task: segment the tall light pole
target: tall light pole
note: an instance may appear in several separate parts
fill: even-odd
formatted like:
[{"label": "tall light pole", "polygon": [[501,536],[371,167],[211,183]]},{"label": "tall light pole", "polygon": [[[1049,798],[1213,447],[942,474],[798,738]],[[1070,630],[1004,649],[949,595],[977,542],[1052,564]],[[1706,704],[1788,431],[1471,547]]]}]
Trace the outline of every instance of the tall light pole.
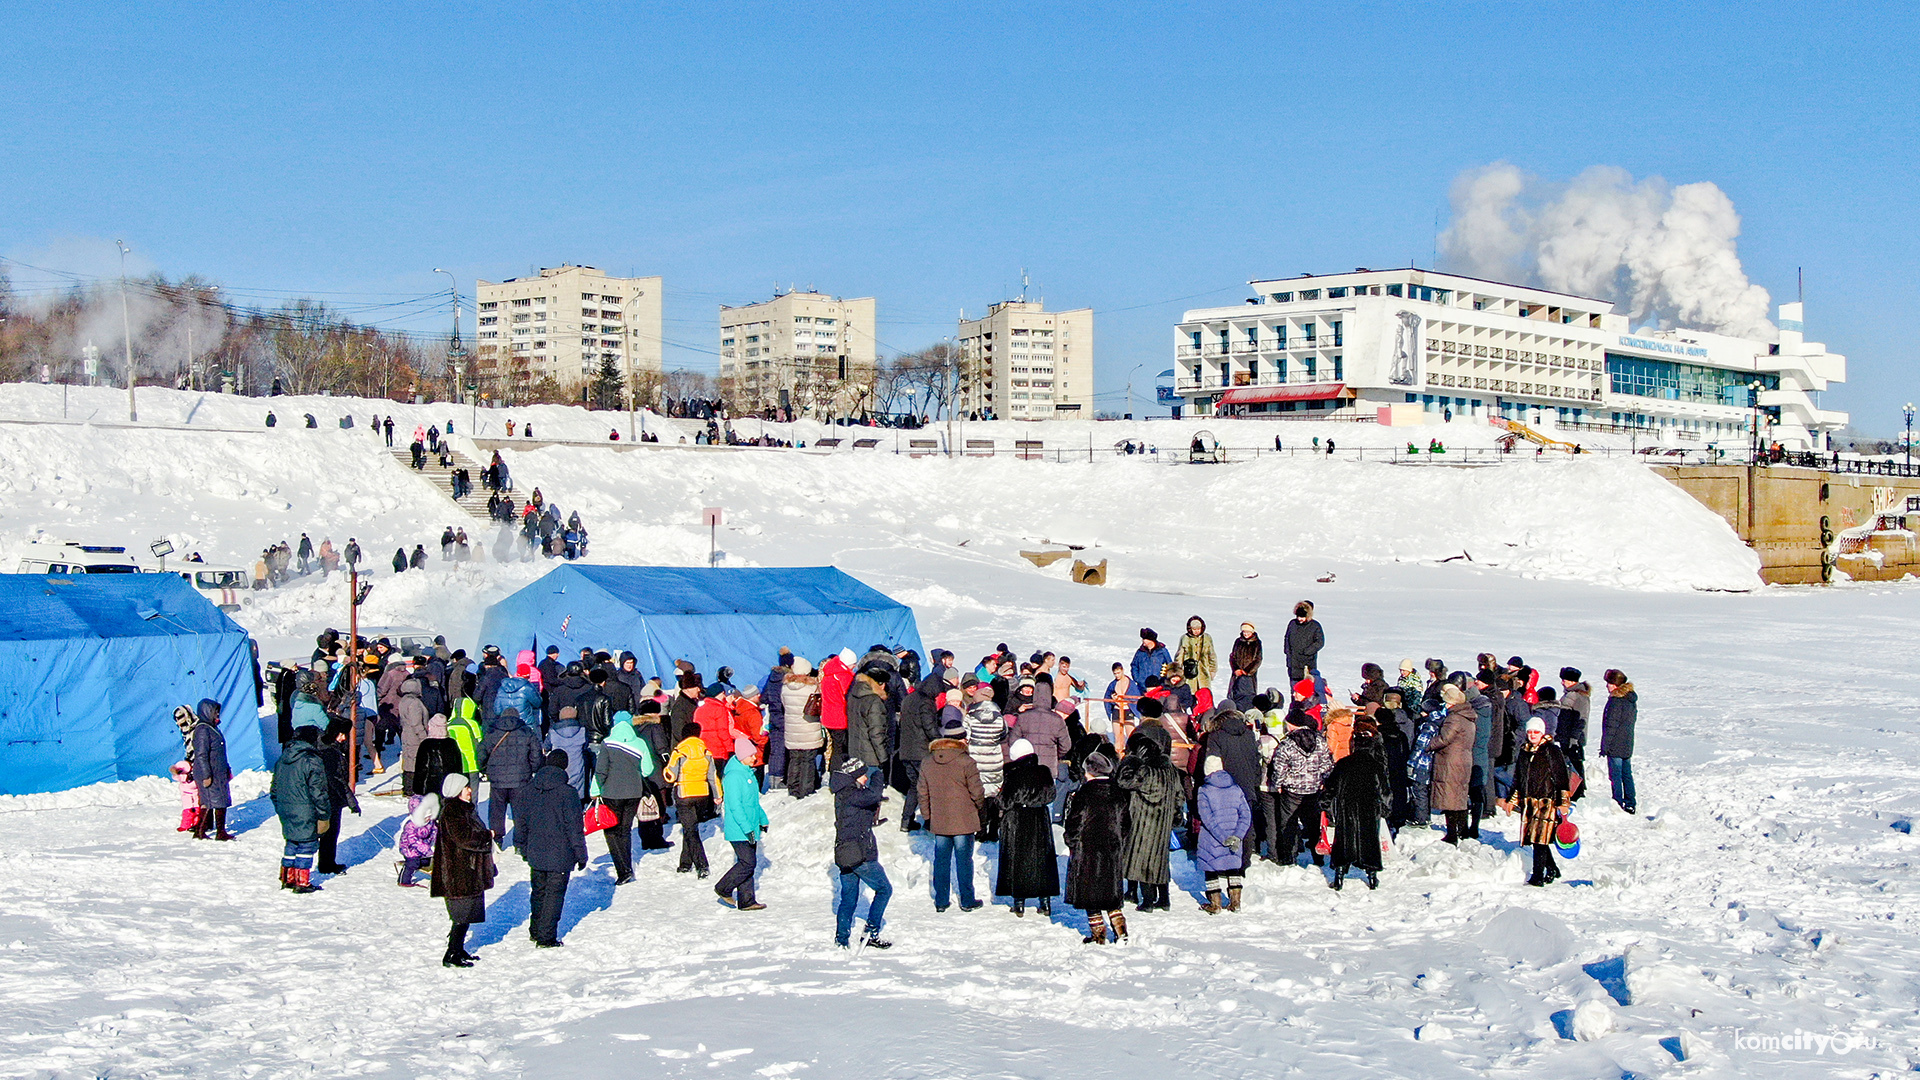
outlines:
[{"label": "tall light pole", "polygon": [[129,415],[129,422],[137,422],[137,410],[135,398],[135,384],[136,380],[131,343],[130,320],[127,293],[126,270],[126,258],[131,250],[121,241],[116,239],[121,258],[120,288],[123,312],[123,339],[125,350],[125,359]]},{"label": "tall light pole", "polygon": [[[462,365],[465,354],[460,335],[460,309],[457,279],[452,272],[441,268],[434,268],[433,272],[445,274],[450,278],[450,293],[453,309],[453,332],[448,354],[448,359],[454,385],[456,402],[461,391]],[[473,424],[477,425],[477,403],[475,406]]]},{"label": "tall light pole", "polygon": [[1133,412],[1133,401],[1132,390],[1133,376],[1145,365],[1143,364],[1137,364],[1130,370],[1127,381],[1126,406],[1127,415],[1131,416]]},{"label": "tall light pole", "polygon": [[1905,420],[1906,435],[1905,442],[1905,462],[1907,466],[1911,466],[1911,456],[1913,436],[1913,422],[1916,410],[1914,404],[1910,402],[1903,406],[1903,412]]}]

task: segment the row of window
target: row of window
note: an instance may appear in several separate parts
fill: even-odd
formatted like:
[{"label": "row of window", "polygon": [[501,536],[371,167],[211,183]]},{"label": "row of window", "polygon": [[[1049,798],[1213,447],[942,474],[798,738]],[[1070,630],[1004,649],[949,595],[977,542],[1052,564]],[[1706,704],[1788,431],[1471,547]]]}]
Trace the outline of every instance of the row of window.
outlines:
[{"label": "row of window", "polygon": [[1778,389],[1779,375],[1733,371],[1692,364],[1607,353],[1605,363],[1611,390],[1616,394],[1725,405],[1745,408],[1752,404],[1749,383],[1758,382],[1763,389]]},{"label": "row of window", "polygon": [[1287,303],[1297,301],[1316,301],[1322,299],[1323,291],[1326,299],[1340,299],[1367,295],[1395,297],[1447,305],[1452,297],[1450,291],[1419,285],[1404,285],[1396,283],[1387,285],[1329,287],[1324,289],[1317,288],[1275,293],[1268,295],[1271,303]]}]

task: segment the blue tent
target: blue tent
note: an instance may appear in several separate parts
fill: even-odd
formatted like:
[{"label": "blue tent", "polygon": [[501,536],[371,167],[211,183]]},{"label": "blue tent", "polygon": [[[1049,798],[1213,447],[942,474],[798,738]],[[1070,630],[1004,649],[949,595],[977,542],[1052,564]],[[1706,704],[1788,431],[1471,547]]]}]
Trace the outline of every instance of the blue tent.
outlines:
[{"label": "blue tent", "polygon": [[232,769],[264,767],[270,756],[257,711],[254,655],[248,634],[176,573],[84,576],[0,575],[0,794],[60,791],[97,782],[164,775],[183,755],[182,738],[171,716],[176,705],[195,706],[204,697],[219,701]]},{"label": "blue tent", "polygon": [[636,653],[642,673],[670,678],[676,658],[688,660],[710,680],[722,664],[733,668],[740,680],[758,681],[784,646],[816,663],[846,647],[860,653],[875,643],[923,651],[912,610],[833,567],[791,568],[720,568],[630,567],[565,564],[489,608],[482,623],[481,642],[498,645],[510,660],[518,650],[559,646],[563,659],[574,659],[582,647]]}]

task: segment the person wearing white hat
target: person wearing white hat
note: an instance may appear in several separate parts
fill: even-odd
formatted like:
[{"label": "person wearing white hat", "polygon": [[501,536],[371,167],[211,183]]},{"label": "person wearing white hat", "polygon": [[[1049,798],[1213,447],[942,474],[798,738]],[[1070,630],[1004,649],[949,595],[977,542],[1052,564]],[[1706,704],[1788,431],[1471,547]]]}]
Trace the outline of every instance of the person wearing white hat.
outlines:
[{"label": "person wearing white hat", "polygon": [[436,833],[430,894],[445,901],[451,924],[443,965],[451,967],[471,967],[476,959],[464,946],[469,925],[486,920],[484,893],[494,884],[495,874],[493,835],[475,813],[472,805],[473,793],[465,774],[451,773],[441,783],[442,806]]},{"label": "person wearing white hat", "polygon": [[1026,899],[1039,899],[1038,911],[1044,916],[1051,916],[1051,898],[1059,892],[1060,885],[1050,809],[1055,793],[1054,772],[1040,761],[1032,743],[1025,739],[1016,739],[1011,745],[1001,793],[1003,811],[996,893],[1011,897],[1013,914],[1023,917]]},{"label": "person wearing white hat", "polygon": [[1508,813],[1520,812],[1523,817],[1522,841],[1533,848],[1533,871],[1527,882],[1529,886],[1541,887],[1560,877],[1551,849],[1561,816],[1568,812],[1570,779],[1565,756],[1559,747],[1548,738],[1545,721],[1535,716],[1527,722],[1523,743],[1513,767],[1513,785],[1506,799],[1498,805]]}]

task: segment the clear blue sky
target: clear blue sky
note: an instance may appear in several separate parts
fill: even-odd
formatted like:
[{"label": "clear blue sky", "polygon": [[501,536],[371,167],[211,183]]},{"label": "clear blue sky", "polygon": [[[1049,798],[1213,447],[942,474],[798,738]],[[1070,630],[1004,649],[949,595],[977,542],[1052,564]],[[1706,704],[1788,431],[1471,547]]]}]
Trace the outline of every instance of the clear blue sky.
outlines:
[{"label": "clear blue sky", "polygon": [[124,236],[148,265],[246,291],[414,295],[445,287],[434,266],[492,280],[567,261],[666,277],[668,365],[712,368],[716,304],[763,300],[777,283],[878,298],[883,345],[914,349],[953,332],[953,317],[1010,295],[1024,266],[1050,306],[1094,306],[1103,409],[1137,363],[1144,384],[1169,364],[1172,325],[1185,307],[1240,300],[1248,278],[1432,261],[1435,220],[1459,171],[1501,158],[1556,179],[1595,164],[1723,187],[1744,217],[1741,253],[1750,276],[1784,300],[1806,267],[1809,335],[1850,356],[1852,381],[1827,399],[1869,430],[1892,431],[1913,383],[1920,291],[1920,77],[1912,48],[1920,18],[1898,5],[1040,5],[509,5],[452,9],[415,5],[56,5],[0,4],[7,59],[0,67],[0,252],[101,272],[99,241]]}]

